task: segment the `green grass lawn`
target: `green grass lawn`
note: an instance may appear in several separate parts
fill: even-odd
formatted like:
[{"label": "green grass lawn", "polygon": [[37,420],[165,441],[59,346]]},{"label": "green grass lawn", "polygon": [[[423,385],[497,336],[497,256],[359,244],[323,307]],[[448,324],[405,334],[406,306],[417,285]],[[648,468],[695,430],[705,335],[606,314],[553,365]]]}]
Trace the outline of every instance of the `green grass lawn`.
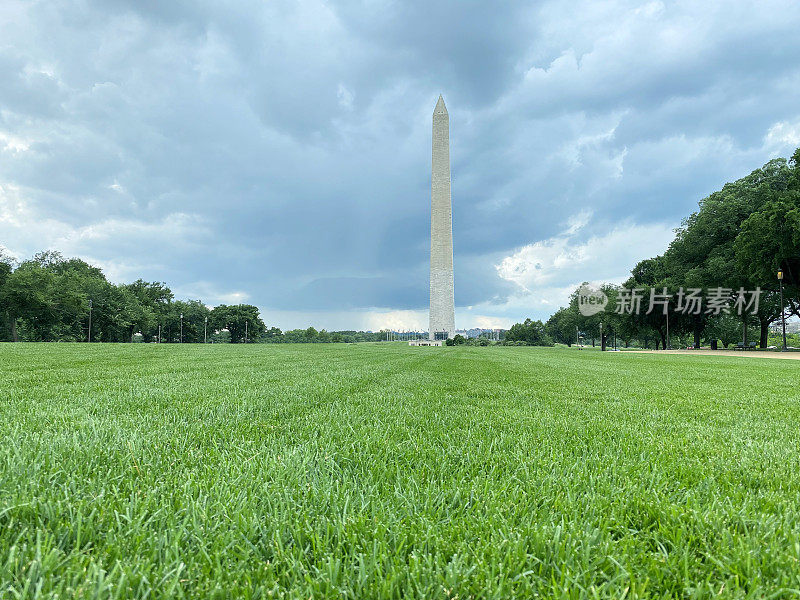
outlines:
[{"label": "green grass lawn", "polygon": [[133,345],[3,344],[0,353],[0,598],[33,597],[351,598],[670,597],[793,597],[800,594],[800,416],[797,362],[759,359],[588,352],[559,348],[410,348],[404,345]]}]

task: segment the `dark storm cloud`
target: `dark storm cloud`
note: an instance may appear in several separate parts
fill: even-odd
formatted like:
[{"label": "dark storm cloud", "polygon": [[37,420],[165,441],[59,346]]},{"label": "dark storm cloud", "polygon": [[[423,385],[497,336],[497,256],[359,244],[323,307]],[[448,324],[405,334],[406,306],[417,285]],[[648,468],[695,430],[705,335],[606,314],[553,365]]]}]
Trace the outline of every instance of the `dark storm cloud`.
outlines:
[{"label": "dark storm cloud", "polygon": [[[709,192],[800,143],[799,7],[794,2],[519,2],[173,2],[111,1],[30,3],[10,1],[0,9],[0,242],[21,256],[47,246],[94,259],[117,278],[166,279],[177,288],[214,302],[243,297],[269,311],[355,311],[368,308],[421,309],[426,307],[429,213],[430,119],[435,98],[443,91],[451,117],[457,303],[514,318],[527,315],[526,292],[558,302],[556,290],[598,273],[622,276],[647,248],[592,262],[585,256],[626,235],[653,238],[653,226],[667,232]],[[514,266],[557,248],[563,251],[543,272],[525,292],[495,267],[509,256]],[[583,257],[583,272],[558,267],[572,256]]]}]

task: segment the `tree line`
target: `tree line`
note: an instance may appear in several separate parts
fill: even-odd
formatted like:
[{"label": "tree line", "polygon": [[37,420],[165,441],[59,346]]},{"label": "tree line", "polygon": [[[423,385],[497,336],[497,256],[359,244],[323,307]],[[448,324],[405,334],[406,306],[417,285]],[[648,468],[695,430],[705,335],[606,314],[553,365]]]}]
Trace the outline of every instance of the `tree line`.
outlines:
[{"label": "tree line", "polygon": [[148,282],[141,279],[125,284],[111,284],[101,270],[78,258],[65,258],[56,251],[41,252],[19,264],[0,249],[0,341],[125,342],[198,343],[345,343],[382,341],[387,336],[384,332],[343,331],[330,332],[312,327],[283,331],[276,327],[266,327],[256,306],[245,304],[209,307],[200,300],[176,300],[170,288],[163,282]]},{"label": "tree line", "polygon": [[[634,266],[628,279],[622,286],[605,284],[600,287],[613,307],[633,289],[666,291],[668,297],[669,335],[696,347],[718,340],[727,345],[740,341],[746,345],[756,342],[764,349],[770,342],[770,326],[781,320],[782,310],[778,272],[782,273],[785,314],[800,316],[800,148],[788,159],[780,158],[772,160],[759,169],[713,193],[699,202],[699,209],[683,220],[673,240],[664,254],[640,262]],[[545,324],[545,331],[555,341],[566,344],[575,343],[578,331],[588,340],[601,340],[601,322],[603,327],[602,336],[612,335],[626,345],[636,342],[645,347],[665,348],[667,344],[667,319],[661,310],[635,313],[604,311],[591,316],[580,314],[577,291],[571,295],[569,306],[560,308]],[[690,289],[723,290],[723,309],[717,313],[704,310],[697,313],[681,310],[681,292]],[[760,291],[758,314],[736,310],[740,289]],[[649,297],[645,291],[641,302],[646,305]]]},{"label": "tree line", "polygon": [[175,300],[172,291],[163,282],[147,282],[140,279],[128,284],[111,284],[101,270],[77,258],[66,259],[56,251],[44,251],[17,265],[8,255],[0,253],[0,341],[85,341],[106,342],[159,341],[167,343],[178,342],[228,341],[234,343],[259,340],[266,329],[256,306],[244,304],[209,307],[199,300]]},{"label": "tree line", "polygon": [[385,341],[387,332],[380,332],[347,330],[337,331],[318,330],[313,327],[283,331],[276,327],[271,327],[260,340],[266,343],[352,343]]}]

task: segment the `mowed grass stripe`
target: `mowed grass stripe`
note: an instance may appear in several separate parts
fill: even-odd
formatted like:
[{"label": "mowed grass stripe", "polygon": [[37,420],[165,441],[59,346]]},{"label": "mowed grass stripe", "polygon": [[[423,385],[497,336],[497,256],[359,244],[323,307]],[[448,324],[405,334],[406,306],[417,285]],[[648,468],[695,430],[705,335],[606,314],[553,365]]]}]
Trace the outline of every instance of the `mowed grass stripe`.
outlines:
[{"label": "mowed grass stripe", "polygon": [[0,346],[3,445],[0,466],[0,597],[396,597],[675,597],[791,595],[800,585],[798,410],[791,361],[613,354],[562,349],[516,348],[411,348],[402,345],[202,346],[11,344]]}]

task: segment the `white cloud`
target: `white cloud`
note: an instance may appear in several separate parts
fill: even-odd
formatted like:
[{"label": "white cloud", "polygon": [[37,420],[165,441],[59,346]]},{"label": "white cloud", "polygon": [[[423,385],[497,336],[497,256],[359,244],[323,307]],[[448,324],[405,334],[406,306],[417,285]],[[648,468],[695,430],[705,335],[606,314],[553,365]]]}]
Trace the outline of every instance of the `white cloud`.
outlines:
[{"label": "white cloud", "polygon": [[173,244],[181,243],[194,244],[200,244],[204,235],[208,234],[210,230],[203,219],[195,215],[183,213],[173,213],[167,215],[159,221],[151,222],[133,219],[112,218],[81,227],[72,228],[66,233],[54,239],[53,243],[61,247],[79,249],[91,243],[109,240],[134,239],[166,240]]},{"label": "white cloud", "polygon": [[[614,141],[614,135],[617,128],[622,117],[620,114],[613,117],[614,123],[610,129],[602,130],[596,133],[583,132],[563,144],[557,155],[561,156],[573,169],[582,165],[584,158],[584,154],[589,150],[596,151]],[[582,124],[585,129],[598,126],[603,127],[605,123],[596,123],[584,120]]]},{"label": "white cloud", "polygon": [[235,305],[239,304],[250,303],[251,297],[249,293],[241,290],[228,290],[222,289],[215,283],[208,281],[195,281],[173,288],[173,292],[177,298],[199,299],[211,306],[222,304]]},{"label": "white cloud", "polygon": [[353,106],[354,97],[354,93],[349,89],[342,83],[338,83],[337,96],[339,106],[346,110],[352,110]]},{"label": "white cloud", "polygon": [[[118,258],[98,258],[86,253],[82,253],[79,257],[91,265],[100,268],[106,277],[110,282],[115,284],[128,283],[142,277],[142,274],[152,269],[159,268],[163,269],[165,265],[148,262],[141,262],[127,258],[122,257]],[[66,255],[71,256],[71,252]]]},{"label": "white cloud", "polygon": [[275,310],[268,307],[260,307],[261,316],[268,326],[275,325],[285,330],[290,329],[313,327],[330,331],[337,330],[348,330],[379,331],[383,329],[392,329],[396,331],[420,331],[427,330],[428,324],[428,311],[406,311],[376,308],[364,310],[342,311],[335,310],[327,311],[309,311]]},{"label": "white cloud", "polygon": [[569,217],[567,221],[568,228],[565,232],[565,235],[570,236],[575,234],[586,226],[589,222],[592,216],[593,212],[591,209],[585,208],[578,213]]},{"label": "white cloud", "polygon": [[420,331],[427,330],[428,326],[428,316],[427,311],[393,310],[380,311],[379,310],[366,312],[362,317],[361,321],[365,329],[376,331],[384,329],[388,329],[396,331],[412,331],[416,330]]},{"label": "white cloud", "polygon": [[480,315],[465,315],[458,320],[457,324],[459,329],[481,328],[482,329],[508,329],[515,323],[514,319],[503,317]]},{"label": "white cloud", "polygon": [[[48,216],[32,206],[21,187],[9,184],[0,184],[0,230],[4,243],[14,255],[26,258],[43,249],[57,250],[67,256],[79,256],[101,267],[112,281],[120,281],[126,277],[143,277],[143,270],[163,267],[169,258],[165,252],[176,258],[179,251],[189,251],[202,245],[211,233],[206,220],[196,215],[183,213],[171,213],[159,220],[151,221],[129,218],[110,218],[78,226]],[[151,246],[158,246],[162,253],[149,253]]]},{"label": "white cloud", "polygon": [[767,132],[764,139],[765,149],[771,152],[771,156],[778,156],[786,153],[790,153],[795,149],[800,146],[800,120],[792,122],[782,121],[774,124]]},{"label": "white cloud", "polygon": [[568,228],[559,235],[524,246],[505,258],[495,267],[500,277],[517,285],[523,297],[537,296],[540,302],[556,304],[564,298],[564,289],[572,290],[582,281],[598,281],[618,282],[625,279],[633,265],[640,260],[663,253],[674,236],[673,226],[665,224],[650,224],[644,225],[628,222],[619,223],[607,233],[600,235],[582,236],[578,234],[588,223],[588,217],[584,212],[572,218]]},{"label": "white cloud", "polygon": [[8,152],[14,154],[29,151],[31,143],[30,141],[8,133],[0,132],[0,152]]},{"label": "white cloud", "polygon": [[50,242],[54,243],[63,236],[68,235],[74,231],[70,226],[32,210],[24,198],[22,192],[18,186],[0,183],[0,231],[4,244],[18,257],[28,257],[37,251],[47,248],[51,248]]}]

